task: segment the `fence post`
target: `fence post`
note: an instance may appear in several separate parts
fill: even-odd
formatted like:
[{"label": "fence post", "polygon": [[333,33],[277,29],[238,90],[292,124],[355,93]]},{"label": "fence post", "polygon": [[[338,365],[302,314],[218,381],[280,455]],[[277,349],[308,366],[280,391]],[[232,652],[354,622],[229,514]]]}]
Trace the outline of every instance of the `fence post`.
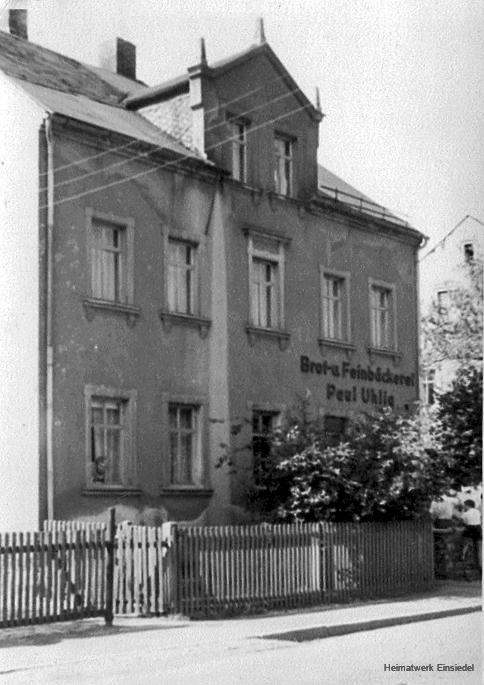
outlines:
[{"label": "fence post", "polygon": [[162,585],[163,599],[162,610],[167,612],[176,613],[180,611],[179,604],[179,599],[177,590],[179,582],[177,563],[178,550],[177,547],[177,525],[172,522],[166,522],[162,524],[162,544],[164,549],[163,562],[163,581]]},{"label": "fence post", "polygon": [[105,612],[105,621],[106,625],[112,625],[114,616],[113,611],[114,577],[115,536],[116,534],[115,507],[109,509],[109,515],[108,538],[106,542],[107,559],[106,572],[106,589]]}]

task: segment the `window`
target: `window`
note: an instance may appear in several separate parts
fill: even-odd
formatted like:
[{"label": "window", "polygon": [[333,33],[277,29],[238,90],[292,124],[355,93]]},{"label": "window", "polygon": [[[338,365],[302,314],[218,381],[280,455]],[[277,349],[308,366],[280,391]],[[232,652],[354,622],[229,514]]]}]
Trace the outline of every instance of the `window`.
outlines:
[{"label": "window", "polygon": [[194,485],[196,463],[199,459],[200,442],[199,431],[199,410],[197,406],[181,404],[169,404],[168,410],[169,418],[169,434],[170,466],[171,470],[170,481],[171,485]]},{"label": "window", "polygon": [[324,421],[325,434],[328,445],[335,446],[344,440],[347,426],[347,418],[342,417],[326,415]]},{"label": "window", "polygon": [[349,275],[338,273],[328,273],[323,271],[321,283],[322,307],[322,334],[323,338],[342,341],[349,340],[349,294],[348,289]]},{"label": "window", "polygon": [[262,327],[271,328],[276,328],[279,319],[278,310],[279,295],[278,290],[278,266],[277,262],[254,258],[253,263],[253,288],[255,324]]},{"label": "window", "polygon": [[269,329],[282,329],[284,321],[283,300],[284,266],[284,245],[275,238],[262,236],[254,237],[249,234],[249,271],[250,293],[250,318],[253,326]]},{"label": "window", "polygon": [[464,257],[466,262],[471,262],[474,258],[474,248],[472,243],[465,243],[464,246]]},{"label": "window", "polygon": [[262,410],[253,410],[252,415],[252,449],[254,469],[254,477],[256,482],[260,481],[266,464],[271,451],[271,437],[276,425],[278,416],[277,412]]},{"label": "window", "polygon": [[92,225],[92,291],[93,297],[119,303],[127,303],[127,279],[126,238],[126,227],[93,218]]},{"label": "window", "polygon": [[429,405],[434,404],[435,400],[435,370],[429,370],[425,375],[423,379],[423,400],[425,404]]},{"label": "window", "polygon": [[395,305],[394,290],[392,286],[388,286],[377,283],[370,283],[370,306],[372,347],[391,350],[395,348],[395,335],[394,331],[395,321],[395,314],[394,309]]},{"label": "window", "polygon": [[438,313],[442,315],[447,315],[450,303],[450,296],[449,291],[445,290],[437,291],[437,301]]},{"label": "window", "polygon": [[168,240],[168,286],[167,293],[168,307],[170,311],[184,314],[193,315],[196,313],[197,303],[197,284],[196,261],[196,247],[189,243],[177,240]]},{"label": "window", "polygon": [[244,122],[237,120],[231,121],[232,151],[232,175],[235,180],[246,182],[247,180],[247,126]]},{"label": "window", "polygon": [[134,458],[132,453],[136,391],[123,392],[103,387],[87,386],[86,391],[87,439],[87,478],[89,486],[114,487],[133,487],[135,480]]},{"label": "window", "polygon": [[293,173],[293,142],[285,137],[276,135],[274,141],[275,163],[275,189],[277,193],[285,195],[290,195],[292,191]]}]

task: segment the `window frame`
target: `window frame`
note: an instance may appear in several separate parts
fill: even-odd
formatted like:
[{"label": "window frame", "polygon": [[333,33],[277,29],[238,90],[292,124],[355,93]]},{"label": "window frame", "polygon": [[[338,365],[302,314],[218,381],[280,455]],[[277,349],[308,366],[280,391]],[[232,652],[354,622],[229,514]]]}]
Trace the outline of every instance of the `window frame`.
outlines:
[{"label": "window frame", "polygon": [[[199,255],[198,242],[192,240],[171,235],[168,235],[165,244],[166,257],[165,260],[165,299],[166,309],[169,314],[191,317],[198,316],[200,309]],[[170,299],[170,279],[173,273],[172,265],[176,267],[177,272],[183,268],[185,271],[185,277],[191,273],[190,284],[190,294],[188,289],[183,294],[186,298],[188,304],[189,298],[192,302],[192,306],[186,310],[172,306]],[[172,244],[190,250],[192,263],[189,265],[172,262],[172,258],[171,248]],[[178,279],[176,279],[174,285],[175,291],[178,285]],[[175,299],[179,299],[176,292],[175,293]]]},{"label": "window frame", "polygon": [[[115,307],[120,307],[132,305],[134,301],[134,227],[135,223],[133,218],[117,216],[111,213],[100,212],[89,206],[86,210],[86,225],[89,272],[89,288],[90,298],[95,302],[102,302]],[[121,277],[123,282],[118,284],[124,295],[123,299],[108,299],[100,296],[96,286],[94,269],[95,263],[94,253],[98,250],[96,234],[96,223],[122,229],[124,236],[124,245],[122,265],[123,274]]]},{"label": "window frame", "polygon": [[[206,422],[208,399],[203,395],[196,395],[174,394],[164,392],[162,396],[161,411],[162,437],[161,453],[162,465],[162,477],[161,490],[166,492],[187,491],[203,491],[207,490],[208,470],[205,461],[205,456],[207,452],[207,429]],[[170,417],[170,407],[181,407],[190,407],[196,411],[196,440],[195,453],[192,459],[192,483],[172,483],[172,467]]]},{"label": "window frame", "polygon": [[[320,333],[322,342],[327,341],[334,344],[340,343],[347,344],[351,344],[351,318],[350,297],[351,277],[349,272],[329,269],[320,264]],[[342,285],[342,292],[339,300],[341,304],[340,327],[340,335],[334,336],[327,329],[326,325],[328,313],[327,306],[327,299],[335,299],[325,294],[325,287],[328,279],[339,281]]]},{"label": "window frame", "polygon": [[[248,245],[248,273],[249,295],[249,325],[257,329],[269,331],[283,331],[285,323],[285,295],[284,291],[285,279],[285,252],[287,243],[286,239],[269,234],[250,231],[247,233]],[[277,267],[276,278],[277,282],[275,296],[277,311],[276,321],[271,325],[263,325],[259,323],[261,313],[259,307],[255,308],[254,303],[255,272],[254,267],[255,261],[260,263]],[[262,241],[272,243],[278,248],[273,251],[265,249],[261,246]],[[259,246],[256,245],[259,239]]]},{"label": "window frame", "polygon": [[422,379],[422,384],[423,402],[425,406],[431,406],[436,403],[436,371],[433,367],[423,374]]},{"label": "window frame", "polygon": [[[137,391],[133,389],[129,390],[101,385],[87,384],[84,389],[85,421],[85,490],[120,491],[138,490],[137,481],[138,477],[136,451],[136,429]],[[114,400],[124,404],[123,416],[124,432],[122,439],[122,451],[120,469],[122,476],[120,483],[105,483],[93,480],[92,475],[92,436],[91,429],[92,425],[91,414],[93,401],[97,398],[104,400]]]},{"label": "window frame", "polygon": [[[383,281],[370,278],[368,286],[370,326],[370,346],[372,350],[394,352],[398,349],[397,330],[397,314],[396,289],[394,284]],[[388,331],[389,341],[389,345],[382,344],[377,341],[375,322],[374,317],[373,294],[376,290],[385,291],[389,294],[389,304],[387,310],[389,313]]]},{"label": "window frame", "polygon": [[463,242],[462,247],[463,252],[464,260],[466,264],[472,264],[475,259],[475,245],[473,240],[468,240]]},{"label": "window frame", "polygon": [[[326,413],[325,411],[323,419],[324,423],[324,434],[328,445],[334,447],[341,443],[347,435],[349,426],[349,420],[348,416],[335,413]],[[333,432],[335,431],[330,431],[327,425],[328,419],[340,421],[343,425],[343,431],[338,433]],[[329,437],[337,435],[340,437],[339,443]]]},{"label": "window frame", "polygon": [[[233,115],[228,115],[228,122],[230,126],[231,144],[231,164],[232,178],[235,180],[245,184],[248,182],[248,139],[249,123],[246,119]],[[242,138],[239,136],[242,129]]]},{"label": "window frame", "polygon": [[[274,189],[277,194],[285,196],[292,196],[294,192],[294,156],[296,139],[293,137],[282,132],[275,131],[273,140],[274,176]],[[284,177],[287,187],[284,192],[282,178],[279,172],[281,167],[281,159],[284,167],[287,163],[289,172],[287,178],[285,172]],[[278,141],[289,147],[289,154],[284,151],[281,155],[277,149]]]},{"label": "window frame", "polygon": [[[252,473],[255,484],[259,481],[257,474],[258,469],[260,469],[261,458],[259,454],[256,454],[254,447],[255,438],[262,440],[269,435],[271,435],[277,427],[281,425],[282,417],[282,413],[280,410],[272,408],[264,408],[260,406],[253,406],[251,409],[251,444],[252,466]],[[271,428],[269,432],[254,432],[254,419],[256,415],[261,416],[271,417]]]}]

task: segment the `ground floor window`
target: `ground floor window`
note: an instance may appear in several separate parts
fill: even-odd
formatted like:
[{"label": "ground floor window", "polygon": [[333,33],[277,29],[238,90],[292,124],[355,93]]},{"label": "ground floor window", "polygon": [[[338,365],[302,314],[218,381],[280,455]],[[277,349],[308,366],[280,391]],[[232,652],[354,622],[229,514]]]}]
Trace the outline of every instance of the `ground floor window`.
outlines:
[{"label": "ground floor window", "polygon": [[91,386],[86,387],[87,457],[87,479],[89,485],[100,486],[126,486],[133,485],[135,481],[135,475],[133,451],[134,439],[135,400],[136,396],[135,391],[120,391],[111,388]]},{"label": "ground floor window", "polygon": [[200,431],[199,410],[197,406],[191,405],[170,403],[168,410],[169,417],[170,453],[170,465],[171,469],[170,484],[175,485],[195,485],[194,472],[194,467],[199,454],[200,442],[199,429]]},{"label": "ground floor window", "polygon": [[344,417],[326,415],[324,419],[324,426],[327,443],[332,446],[335,446],[344,440],[347,429],[347,419]]},{"label": "ground floor window", "polygon": [[274,411],[260,410],[252,410],[252,451],[253,457],[254,479],[256,483],[260,481],[271,452],[272,436],[274,430],[277,424],[279,413]]}]

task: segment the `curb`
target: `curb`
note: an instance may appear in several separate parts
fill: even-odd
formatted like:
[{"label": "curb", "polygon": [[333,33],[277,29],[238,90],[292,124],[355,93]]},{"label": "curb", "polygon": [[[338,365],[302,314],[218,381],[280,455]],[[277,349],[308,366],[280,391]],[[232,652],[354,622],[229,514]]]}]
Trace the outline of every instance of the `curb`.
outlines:
[{"label": "curb", "polygon": [[374,619],[366,621],[328,626],[321,626],[257,636],[261,639],[288,640],[287,641],[300,642],[339,636],[357,632],[401,625],[417,622],[432,620],[476,612],[482,610],[481,605],[473,605],[473,606],[414,614],[406,616],[402,616],[378,619]]}]

